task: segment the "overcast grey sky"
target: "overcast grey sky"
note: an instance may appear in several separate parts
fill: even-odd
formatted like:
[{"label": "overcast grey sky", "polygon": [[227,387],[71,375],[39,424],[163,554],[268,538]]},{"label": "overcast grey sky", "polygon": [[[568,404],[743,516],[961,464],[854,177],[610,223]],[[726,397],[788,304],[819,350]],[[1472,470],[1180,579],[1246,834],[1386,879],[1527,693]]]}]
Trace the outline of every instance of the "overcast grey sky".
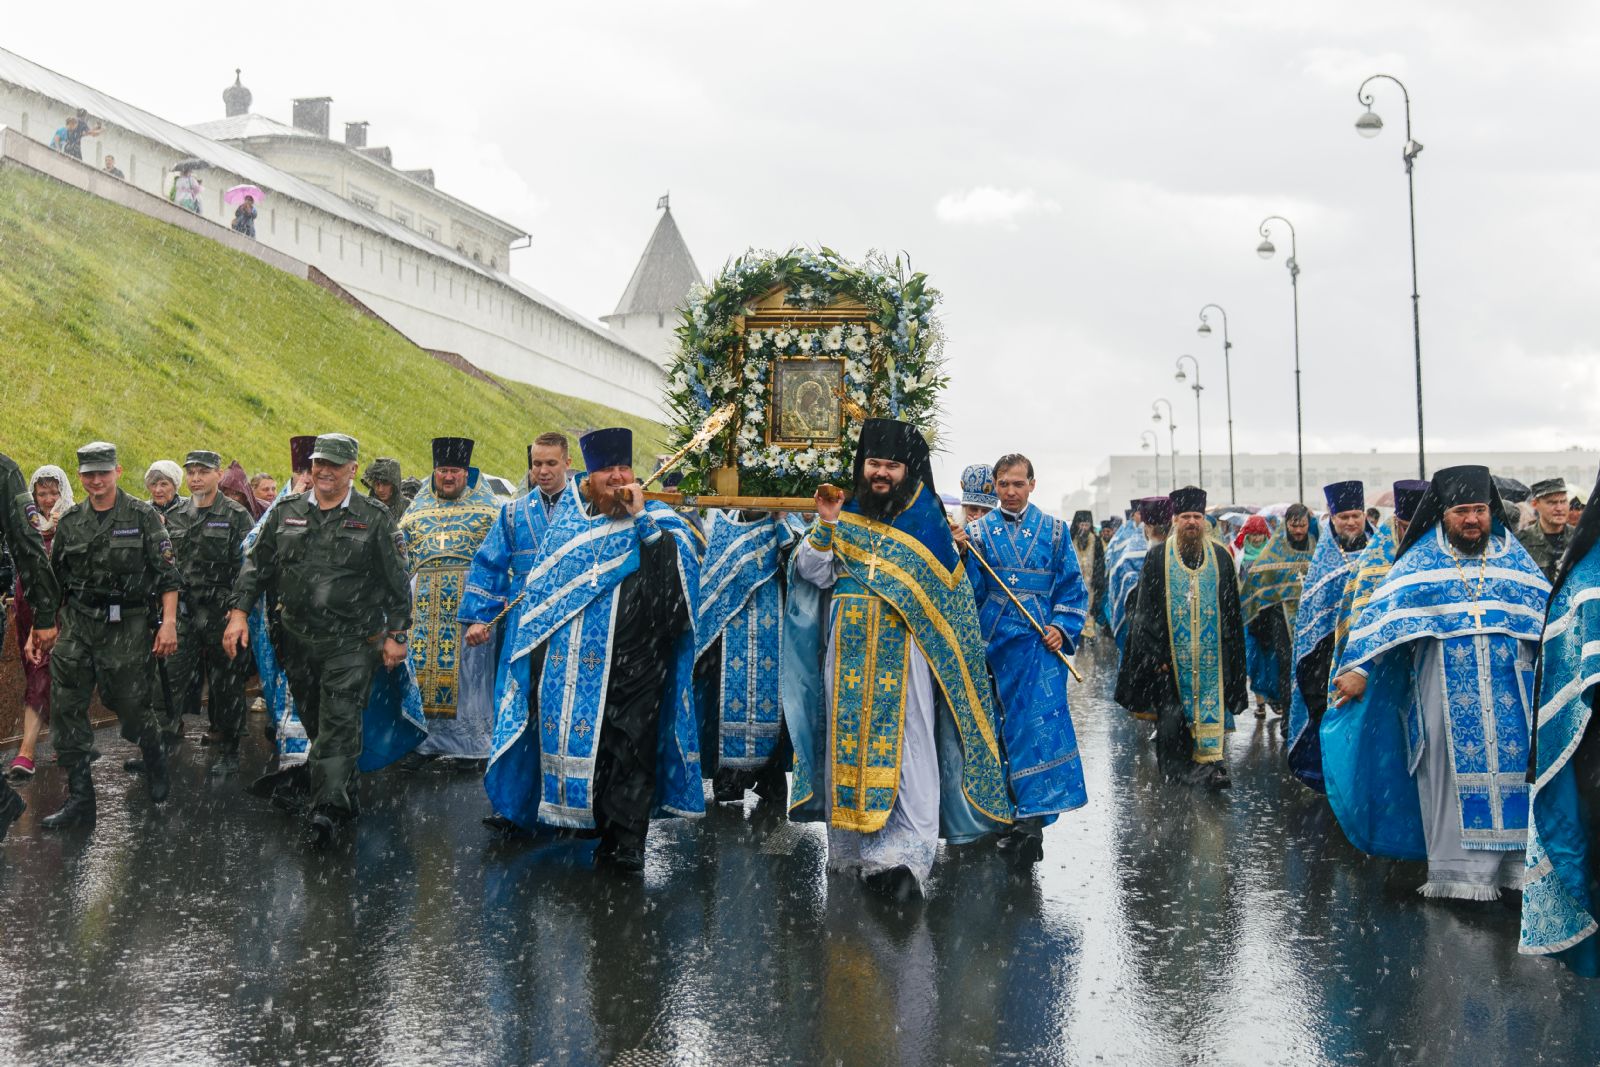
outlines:
[{"label": "overcast grey sky", "polygon": [[1429,447],[1543,448],[1600,444],[1597,327],[1600,79],[1600,5],[1574,2],[1292,3],[1281,0],[1187,3],[646,3],[575,4],[272,3],[252,19],[211,4],[130,20],[128,4],[12,5],[5,18],[4,46],[186,125],[222,116],[220,93],[240,65],[259,112],[287,121],[292,96],[332,95],[335,121],[369,120],[371,143],[391,145],[399,167],[434,166],[441,187],[529,229],[534,247],[515,254],[515,274],[591,317],[610,312],[654,223],[654,198],[670,188],[674,212],[705,275],[745,248],[824,243],[854,257],[872,248],[906,252],[941,290],[954,385],[947,399],[945,489],[963,464],[1021,449],[1036,458],[1045,506],[1084,482],[1107,451],[1136,451],[1157,395],[1176,403],[1180,450],[1194,452],[1194,396],[1172,379],[1179,353],[1202,361],[1207,455],[1226,449],[1221,340],[1194,334],[1199,306],[1220,302],[1232,317],[1236,445],[1241,452],[1294,449],[1290,290],[1282,259],[1258,259],[1256,227],[1267,214],[1286,214],[1299,230],[1306,449],[1412,449],[1415,435],[1401,96],[1388,82],[1376,86],[1384,133],[1371,142],[1355,134],[1356,86],[1368,73],[1393,72],[1410,86],[1420,156],[1416,184]]}]

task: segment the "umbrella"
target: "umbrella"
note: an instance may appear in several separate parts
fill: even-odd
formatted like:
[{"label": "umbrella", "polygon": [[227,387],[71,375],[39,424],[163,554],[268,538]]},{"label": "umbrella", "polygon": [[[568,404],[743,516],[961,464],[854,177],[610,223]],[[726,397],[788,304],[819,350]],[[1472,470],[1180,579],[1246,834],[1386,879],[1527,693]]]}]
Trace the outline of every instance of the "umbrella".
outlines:
[{"label": "umbrella", "polygon": [[208,169],[210,165],[204,161],[196,158],[191,157],[180,160],[175,163],[171,169],[178,172],[184,172],[199,169]]},{"label": "umbrella", "polygon": [[1392,508],[1394,505],[1394,497],[1393,488],[1384,490],[1375,500],[1370,502],[1370,506],[1382,508]]},{"label": "umbrella", "polygon": [[1288,503],[1277,503],[1259,509],[1256,513],[1264,516],[1273,517],[1282,517],[1291,505]]},{"label": "umbrella", "polygon": [[1494,476],[1492,480],[1497,487],[1503,500],[1509,503],[1519,503],[1528,500],[1531,496],[1531,489],[1523,483],[1513,478],[1498,476]]},{"label": "umbrella", "polygon": [[224,202],[232,206],[242,204],[246,196],[252,197],[257,204],[261,203],[265,198],[265,194],[258,186],[251,184],[242,184],[231,187],[224,192]]}]

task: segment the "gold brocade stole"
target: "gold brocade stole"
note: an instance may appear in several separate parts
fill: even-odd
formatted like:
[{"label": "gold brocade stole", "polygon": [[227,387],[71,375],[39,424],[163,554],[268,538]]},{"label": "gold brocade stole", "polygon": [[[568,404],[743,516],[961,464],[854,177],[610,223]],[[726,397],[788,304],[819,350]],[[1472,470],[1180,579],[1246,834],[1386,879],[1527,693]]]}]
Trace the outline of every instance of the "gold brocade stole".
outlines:
[{"label": "gold brocade stole", "polygon": [[829,726],[829,749],[832,755],[832,826],[863,833],[883,828],[896,800],[901,766],[910,639],[906,625],[894,608],[847,573],[835,585],[833,613],[833,698]]}]

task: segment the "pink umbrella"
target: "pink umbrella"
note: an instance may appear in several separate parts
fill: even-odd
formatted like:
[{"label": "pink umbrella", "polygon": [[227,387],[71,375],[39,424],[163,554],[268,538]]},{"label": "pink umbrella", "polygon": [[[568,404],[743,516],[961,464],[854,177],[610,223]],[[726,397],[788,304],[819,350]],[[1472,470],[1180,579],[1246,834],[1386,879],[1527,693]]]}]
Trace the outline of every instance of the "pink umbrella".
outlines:
[{"label": "pink umbrella", "polygon": [[265,194],[258,186],[251,184],[242,184],[231,187],[224,192],[224,202],[232,206],[241,204],[248,195],[259,205],[265,198]]}]

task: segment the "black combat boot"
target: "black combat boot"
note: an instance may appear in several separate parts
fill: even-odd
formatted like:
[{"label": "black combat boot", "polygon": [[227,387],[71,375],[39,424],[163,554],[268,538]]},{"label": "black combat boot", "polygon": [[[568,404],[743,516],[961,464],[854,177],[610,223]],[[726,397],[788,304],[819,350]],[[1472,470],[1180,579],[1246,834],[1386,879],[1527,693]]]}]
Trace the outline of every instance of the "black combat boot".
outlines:
[{"label": "black combat boot", "polygon": [[27,806],[21,795],[7,785],[0,785],[0,813],[0,841],[3,841],[12,823],[25,812]]},{"label": "black combat boot", "polygon": [[57,812],[41,820],[42,828],[49,830],[63,830],[82,825],[92,825],[96,817],[96,801],[89,760],[83,759],[68,768],[68,799]]},{"label": "black combat boot", "polygon": [[146,782],[150,798],[153,803],[160,804],[166,800],[170,791],[170,782],[165,745],[159,739],[155,744],[141,745]]}]

